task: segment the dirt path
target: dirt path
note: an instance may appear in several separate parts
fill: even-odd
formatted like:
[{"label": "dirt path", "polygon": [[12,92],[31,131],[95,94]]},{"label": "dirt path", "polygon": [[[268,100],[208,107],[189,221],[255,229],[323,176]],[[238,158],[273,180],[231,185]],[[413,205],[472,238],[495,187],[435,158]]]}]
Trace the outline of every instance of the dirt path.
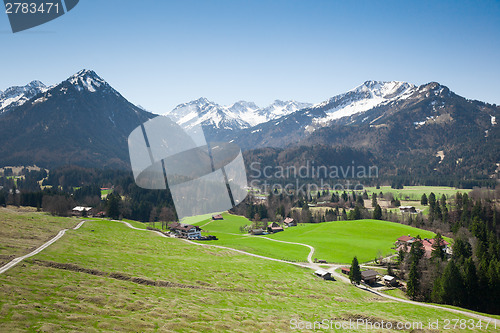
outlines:
[{"label": "dirt path", "polygon": [[[1,267],[0,268],[0,274],[4,273],[5,272],[16,265],[20,262],[27,258],[31,257],[39,253],[46,248],[55,242],[59,239],[65,234],[68,229],[63,229],[53,238],[41,246],[30,253],[20,257],[14,259],[5,265]],[[83,225],[85,221],[81,221],[78,225],[73,228],[73,230],[77,230],[78,229]]]},{"label": "dirt path", "polygon": [[[394,301],[446,311],[463,315],[490,323],[490,325],[496,325],[496,327],[500,327],[500,320],[462,310],[454,309],[431,304],[418,302],[395,297],[385,294],[379,292],[363,285],[359,285],[358,288],[374,294]],[[262,259],[285,263],[308,268],[316,269],[320,266],[310,261],[314,252],[314,248],[306,244],[286,242],[267,238],[266,239],[280,242],[306,246],[310,248],[311,251],[308,257],[308,263],[296,263],[278,259],[263,256],[227,247],[217,245],[201,244],[185,239],[181,239],[188,243],[199,246],[208,247],[212,247],[231,250],[232,251]],[[327,270],[339,280],[350,283],[349,279],[335,270],[346,265],[331,265]],[[133,227],[129,223],[121,221],[115,221],[117,222],[121,222],[134,229],[144,231],[151,231],[153,230],[142,229]],[[169,237],[162,233],[154,232],[164,237]]]}]

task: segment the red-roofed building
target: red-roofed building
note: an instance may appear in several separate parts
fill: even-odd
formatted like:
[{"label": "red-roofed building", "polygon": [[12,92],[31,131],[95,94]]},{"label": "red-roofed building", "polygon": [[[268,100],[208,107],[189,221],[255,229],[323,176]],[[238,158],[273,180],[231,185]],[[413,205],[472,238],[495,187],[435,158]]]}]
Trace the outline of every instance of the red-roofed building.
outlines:
[{"label": "red-roofed building", "polygon": [[[422,245],[425,252],[425,257],[430,258],[435,240],[426,238],[422,240],[418,240],[415,238],[408,236],[403,236],[398,239],[396,243],[398,252],[401,250],[408,252],[411,250],[411,244],[416,241],[420,241]],[[448,249],[449,243],[442,239],[441,244],[442,250],[446,253],[448,253]]]},{"label": "red-roofed building", "polygon": [[284,231],[284,229],[276,222],[272,222],[267,226],[268,232],[276,233],[274,232],[277,232]]}]

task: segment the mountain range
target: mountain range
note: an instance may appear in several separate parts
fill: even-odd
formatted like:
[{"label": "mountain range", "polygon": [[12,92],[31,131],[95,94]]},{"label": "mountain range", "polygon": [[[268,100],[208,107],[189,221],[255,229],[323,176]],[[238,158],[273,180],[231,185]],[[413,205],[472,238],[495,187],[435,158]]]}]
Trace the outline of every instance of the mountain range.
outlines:
[{"label": "mountain range", "polygon": [[[358,87],[317,104],[277,100],[263,109],[251,102],[239,101],[226,107],[202,98],[180,105],[166,114],[186,129],[201,124],[209,141],[234,141],[244,149],[247,160],[260,159],[259,153],[269,156],[280,156],[280,164],[298,163],[312,153],[327,154],[342,147],[361,152],[394,174],[418,173],[441,174],[457,173],[466,177],[474,175],[487,178],[498,177],[500,137],[497,122],[500,110],[498,106],[458,96],[445,86],[435,82],[418,86],[405,82],[366,81]],[[127,144],[127,138],[131,131],[145,121],[157,116],[129,102],[92,70],[82,70],[59,84],[49,87],[38,81],[33,81],[24,87],[12,87],[0,93],[0,165],[37,165],[49,168],[70,164],[92,167],[130,168]],[[322,149],[296,149],[310,146]]]},{"label": "mountain range", "polygon": [[89,70],[82,70],[61,83],[48,88],[41,84],[37,84],[38,90],[29,88],[32,84],[22,88],[8,89],[3,95],[10,91],[15,91],[9,99],[21,102],[13,108],[13,102],[1,110],[0,119],[0,165],[36,165],[50,169],[56,167],[71,164],[89,167],[129,168],[129,161],[127,140],[129,133],[143,122],[155,115],[133,105],[94,72]]}]

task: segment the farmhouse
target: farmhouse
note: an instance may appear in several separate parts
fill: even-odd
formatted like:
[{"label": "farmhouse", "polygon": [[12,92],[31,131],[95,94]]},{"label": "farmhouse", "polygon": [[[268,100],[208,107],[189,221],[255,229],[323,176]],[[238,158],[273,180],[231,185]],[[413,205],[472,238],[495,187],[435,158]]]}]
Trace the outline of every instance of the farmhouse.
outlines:
[{"label": "farmhouse", "polygon": [[[419,241],[422,245],[425,252],[424,256],[430,259],[435,241],[436,240],[426,238],[422,240],[417,239],[409,236],[403,236],[398,239],[396,243],[397,251],[402,251],[408,252],[411,250],[411,246],[415,241]],[[449,253],[449,244],[446,240],[442,240],[440,245],[444,253]]]},{"label": "farmhouse", "polygon": [[375,283],[377,278],[378,272],[372,270],[361,271],[362,281],[367,284],[371,284]]},{"label": "farmhouse", "polygon": [[411,245],[415,240],[415,238],[409,235],[407,236],[402,236],[398,238],[396,242],[396,246],[407,245],[407,246],[411,246]]},{"label": "farmhouse", "polygon": [[342,273],[346,275],[349,275],[350,271],[350,268],[346,267],[342,267],[341,270]]},{"label": "farmhouse", "polygon": [[285,218],[285,219],[283,223],[288,227],[290,227],[297,226],[297,222],[292,218],[289,217]]},{"label": "farmhouse", "polygon": [[413,206],[400,206],[400,208],[399,206],[400,212],[405,213],[416,213],[416,208]]},{"label": "farmhouse", "polygon": [[76,216],[82,216],[88,214],[92,209],[92,207],[77,206],[72,209],[72,214]]},{"label": "farmhouse", "polygon": [[223,220],[223,216],[221,214],[217,214],[212,216],[212,220]]},{"label": "farmhouse", "polygon": [[181,237],[192,238],[201,238],[201,229],[200,227],[187,224],[177,223],[179,222],[174,222],[169,225],[169,229],[177,235]]},{"label": "farmhouse", "polygon": [[257,228],[259,229],[253,229],[249,232],[253,235],[262,235],[264,234],[264,230],[261,228]]},{"label": "farmhouse", "polygon": [[315,271],[315,274],[320,277],[326,280],[331,280],[332,278],[331,273],[327,271],[322,269],[319,269]]},{"label": "farmhouse", "polygon": [[272,222],[267,226],[268,232],[276,233],[274,232],[277,232],[284,231],[284,229],[276,222]]}]

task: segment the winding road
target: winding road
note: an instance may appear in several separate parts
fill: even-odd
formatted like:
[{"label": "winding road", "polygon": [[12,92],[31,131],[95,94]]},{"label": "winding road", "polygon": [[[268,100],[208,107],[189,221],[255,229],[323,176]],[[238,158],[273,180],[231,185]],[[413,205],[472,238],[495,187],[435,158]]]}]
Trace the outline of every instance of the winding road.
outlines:
[{"label": "winding road", "polygon": [[[500,320],[482,315],[462,310],[454,309],[426,303],[417,302],[405,299],[395,297],[385,294],[379,292],[363,285],[359,285],[358,288],[374,294],[394,301],[430,308],[442,310],[463,315],[484,321],[496,327],[500,328]],[[296,263],[255,254],[227,247],[217,245],[201,244],[186,239],[182,239],[187,243],[205,247],[212,247],[229,250],[246,255],[262,259],[296,265],[297,266],[315,269],[319,268],[320,266],[311,261],[315,250],[314,247],[306,244],[289,242],[276,240],[265,237],[261,237],[273,241],[309,247],[310,251],[307,259],[309,263]],[[5,272],[25,259],[33,256],[39,253],[61,238],[69,229],[63,229],[53,238],[35,250],[23,256],[14,259],[0,268],[0,274]],[[340,267],[345,265],[331,265],[327,270],[338,279],[346,283],[350,283],[349,279],[336,271]],[[162,237],[170,237],[163,233],[155,230],[151,230],[134,227],[129,223],[124,221],[112,220],[112,221],[121,223],[130,228],[136,230],[153,232]],[[78,230],[86,221],[83,220],[71,230]]]}]

